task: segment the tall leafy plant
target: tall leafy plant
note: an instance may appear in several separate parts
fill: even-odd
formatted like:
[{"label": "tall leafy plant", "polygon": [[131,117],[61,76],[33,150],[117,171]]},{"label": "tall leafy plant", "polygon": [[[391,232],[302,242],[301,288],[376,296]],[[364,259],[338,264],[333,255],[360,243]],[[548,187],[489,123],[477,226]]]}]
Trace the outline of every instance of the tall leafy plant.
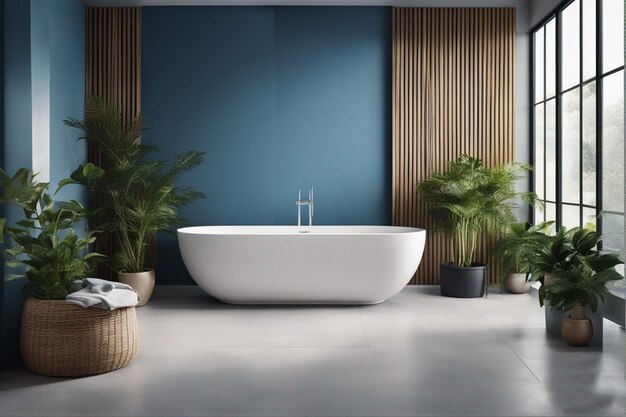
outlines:
[{"label": "tall leafy plant", "polygon": [[17,269],[17,273],[7,276],[7,280],[25,277],[28,282],[25,287],[26,291],[37,299],[56,300],[63,299],[71,290],[71,285],[74,280],[84,278],[92,268],[95,261],[103,255],[96,253],[89,253],[90,245],[96,240],[92,231],[80,236],[72,228],[87,215],[85,209],[79,202],[74,200],[55,203],[52,197],[46,192],[50,184],[35,181],[33,173],[29,169],[22,168],[13,177],[0,168],[0,185],[2,192],[0,203],[18,206],[22,211],[25,217],[12,226],[5,226],[7,219],[0,219],[0,241],[6,235],[13,241],[10,247],[4,249],[5,265]]},{"label": "tall leafy plant", "polygon": [[448,169],[442,174],[432,174],[417,187],[423,199],[430,205],[429,213],[434,220],[437,230],[451,239],[455,265],[461,267],[470,266],[474,258],[478,233],[484,230],[490,233],[500,232],[516,220],[513,212],[517,205],[516,200],[520,199],[526,203],[533,203],[536,199],[534,193],[516,191],[515,182],[531,169],[528,165],[516,163],[490,168],[484,166],[481,160],[467,155],[462,155],[455,161],[449,162]]},{"label": "tall leafy plant", "polygon": [[204,153],[191,151],[176,156],[172,162],[156,161],[150,158],[157,149],[153,146],[142,144],[140,138],[143,131],[141,114],[126,124],[122,122],[119,109],[116,105],[108,104],[96,96],[92,96],[87,100],[84,122],[70,117],[65,124],[83,131],[85,140],[98,152],[102,159],[100,166],[90,163],[80,166],[63,185],[74,183],[85,185],[90,189],[92,205],[89,218],[92,225],[98,229],[114,235],[118,250],[114,255],[112,266],[117,272],[142,272],[153,268],[154,261],[150,247],[158,231],[168,231],[171,227],[186,222],[179,214],[179,208],[205,196],[191,187],[179,188],[175,183],[183,173],[202,164]]}]

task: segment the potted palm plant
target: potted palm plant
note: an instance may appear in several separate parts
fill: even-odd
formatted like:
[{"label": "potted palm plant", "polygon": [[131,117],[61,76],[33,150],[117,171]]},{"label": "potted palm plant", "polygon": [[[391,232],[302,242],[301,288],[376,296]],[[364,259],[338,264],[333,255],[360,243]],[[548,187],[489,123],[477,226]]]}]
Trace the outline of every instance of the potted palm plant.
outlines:
[{"label": "potted palm plant", "polygon": [[610,295],[606,286],[608,282],[622,279],[621,275],[612,267],[604,269],[599,272],[594,271],[588,262],[583,261],[564,270],[560,268],[553,273],[554,280],[545,290],[546,296],[550,301],[550,309],[569,311],[571,315],[562,322],[561,333],[565,341],[572,346],[586,346],[593,336],[593,328],[591,320],[586,316],[585,309],[587,305],[594,314],[598,308],[598,299],[603,300]]},{"label": "potted palm plant", "polygon": [[527,292],[530,288],[530,283],[528,279],[530,273],[534,271],[537,258],[536,254],[538,249],[544,246],[544,244],[549,238],[546,233],[550,228],[554,222],[549,221],[536,225],[532,225],[526,222],[522,223],[515,223],[511,224],[506,232],[499,240],[496,247],[496,253],[498,257],[500,265],[500,272],[504,274],[503,285],[508,292],[515,294],[522,294]]},{"label": "potted palm plant", "polygon": [[446,296],[469,298],[480,297],[486,292],[485,262],[474,260],[478,234],[483,231],[492,234],[496,234],[515,221],[513,210],[517,207],[515,201],[518,197],[531,204],[537,197],[532,193],[515,191],[515,182],[532,168],[527,165],[514,163],[492,168],[485,167],[481,160],[463,154],[455,161],[450,162],[447,171],[442,174],[432,174],[417,187],[423,199],[430,205],[429,213],[434,220],[437,230],[451,240],[454,261],[443,263],[440,268],[440,281],[441,293]]},{"label": "potted palm plant", "polygon": [[83,130],[86,141],[98,151],[102,158],[101,167],[90,163],[80,166],[66,183],[77,183],[87,186],[90,191],[92,205],[89,217],[90,222],[95,228],[113,236],[116,250],[109,266],[116,271],[118,281],[131,285],[138,293],[140,300],[138,306],[145,305],[149,299],[155,284],[154,261],[154,246],[157,232],[163,231],[168,232],[172,226],[184,223],[184,219],[179,216],[179,208],[201,198],[205,198],[203,194],[191,188],[178,188],[175,183],[182,174],[198,166],[203,160],[203,152],[192,151],[179,155],[170,163],[150,159],[150,155],[158,149],[140,143],[142,129],[142,115],[138,116],[128,123],[121,122],[119,107],[107,103],[95,96],[91,96],[86,102],[86,117],[83,122],[73,118],[65,120],[66,125]]},{"label": "potted palm plant", "polygon": [[17,269],[17,273],[6,276],[7,280],[26,278],[25,290],[28,295],[23,308],[21,328],[21,354],[26,367],[36,373],[53,376],[81,376],[106,372],[126,366],[135,356],[137,338],[135,309],[131,307],[110,311],[87,309],[65,301],[65,297],[70,293],[73,281],[86,277],[93,265],[102,255],[88,251],[95,239],[93,232],[88,231],[79,236],[73,227],[86,216],[85,208],[77,201],[56,202],[46,191],[50,184],[37,182],[30,170],[20,168],[14,176],[10,176],[0,169],[1,203],[16,206],[23,212],[23,218],[14,225],[6,225],[6,219],[0,219],[0,238],[9,237],[12,244],[4,249],[5,265]]}]

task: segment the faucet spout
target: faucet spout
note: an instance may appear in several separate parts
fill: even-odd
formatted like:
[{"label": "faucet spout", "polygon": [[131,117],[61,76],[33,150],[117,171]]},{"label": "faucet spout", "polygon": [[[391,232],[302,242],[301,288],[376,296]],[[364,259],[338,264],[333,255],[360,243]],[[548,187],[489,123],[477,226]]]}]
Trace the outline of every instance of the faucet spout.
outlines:
[{"label": "faucet spout", "polygon": [[313,219],[314,213],[313,187],[314,186],[309,186],[308,199],[304,200],[301,197],[301,190],[298,191],[298,200],[296,200],[298,219],[298,226],[301,226],[301,206],[308,206],[309,227],[312,226]]}]

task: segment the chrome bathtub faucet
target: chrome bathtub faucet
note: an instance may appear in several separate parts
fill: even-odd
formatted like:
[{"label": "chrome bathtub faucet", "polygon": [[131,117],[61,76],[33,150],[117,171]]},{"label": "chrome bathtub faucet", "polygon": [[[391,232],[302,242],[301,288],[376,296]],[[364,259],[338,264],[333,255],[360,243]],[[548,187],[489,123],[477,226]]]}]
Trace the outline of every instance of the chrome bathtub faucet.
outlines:
[{"label": "chrome bathtub faucet", "polygon": [[309,228],[312,224],[314,213],[314,205],[313,190],[313,186],[309,186],[308,199],[304,200],[301,197],[301,190],[298,191],[298,199],[296,202],[298,213],[298,226],[301,226],[301,206],[308,206],[309,224]]}]

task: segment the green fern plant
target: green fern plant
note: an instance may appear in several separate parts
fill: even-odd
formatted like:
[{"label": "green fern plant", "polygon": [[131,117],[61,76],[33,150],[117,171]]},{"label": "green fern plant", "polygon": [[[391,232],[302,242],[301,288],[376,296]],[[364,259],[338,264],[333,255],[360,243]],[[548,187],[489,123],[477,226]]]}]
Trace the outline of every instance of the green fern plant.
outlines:
[{"label": "green fern plant", "polygon": [[24,289],[35,298],[49,300],[64,299],[71,291],[71,285],[74,280],[85,278],[97,260],[104,256],[97,253],[89,253],[90,246],[95,240],[93,232],[87,232],[82,236],[77,235],[73,227],[86,216],[85,208],[78,202],[74,200],[56,203],[46,191],[50,184],[35,181],[33,173],[29,169],[21,168],[13,177],[0,168],[0,185],[2,192],[0,203],[18,206],[22,211],[25,217],[12,226],[6,226],[6,219],[0,219],[0,241],[4,241],[5,234],[11,239],[12,245],[4,250],[5,265],[12,268],[17,268],[18,272],[7,276],[6,281],[23,277],[28,281]]},{"label": "green fern plant", "polygon": [[149,159],[151,154],[156,151],[155,147],[139,143],[143,131],[141,114],[128,123],[122,123],[119,107],[107,103],[93,95],[87,100],[84,122],[70,117],[64,124],[84,131],[84,139],[102,156],[102,165],[98,166],[90,163],[80,166],[62,186],[72,183],[85,185],[89,189],[93,208],[90,212],[90,223],[99,230],[112,233],[119,249],[114,255],[111,266],[118,272],[141,272],[154,268],[154,261],[150,247],[158,231],[170,232],[172,226],[186,223],[179,213],[179,208],[206,196],[192,188],[180,188],[175,185],[181,174],[202,164],[204,153],[192,151],[177,156],[171,163]]},{"label": "green fern plant", "polygon": [[442,174],[433,174],[417,186],[424,201],[430,204],[429,214],[435,222],[436,230],[451,239],[455,265],[461,267],[470,266],[474,258],[478,233],[485,231],[491,234],[497,234],[516,221],[513,210],[518,206],[516,200],[521,199],[524,203],[532,204],[537,200],[535,193],[519,192],[515,189],[515,182],[532,168],[527,165],[514,163],[492,168],[485,167],[481,160],[462,154],[457,160],[449,163],[447,171]]},{"label": "green fern plant", "polygon": [[536,269],[537,255],[537,251],[544,246],[549,239],[547,232],[554,223],[554,221],[548,221],[535,225],[525,222],[511,224],[503,236],[497,241],[496,252],[500,265],[500,270],[503,275],[514,273],[530,274]]}]

